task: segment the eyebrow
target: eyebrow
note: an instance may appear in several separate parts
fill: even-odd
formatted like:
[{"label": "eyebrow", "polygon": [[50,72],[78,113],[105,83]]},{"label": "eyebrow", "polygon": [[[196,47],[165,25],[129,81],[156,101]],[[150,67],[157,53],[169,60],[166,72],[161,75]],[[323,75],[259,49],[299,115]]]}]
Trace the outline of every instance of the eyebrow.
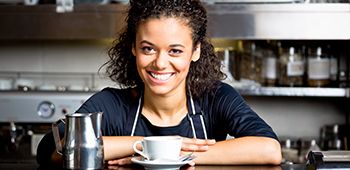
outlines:
[{"label": "eyebrow", "polygon": [[[154,44],[146,40],[142,40],[140,43],[140,44],[144,43],[148,44],[152,46],[156,46]],[[185,48],[185,46],[181,44],[171,44],[170,47],[180,47]]]}]

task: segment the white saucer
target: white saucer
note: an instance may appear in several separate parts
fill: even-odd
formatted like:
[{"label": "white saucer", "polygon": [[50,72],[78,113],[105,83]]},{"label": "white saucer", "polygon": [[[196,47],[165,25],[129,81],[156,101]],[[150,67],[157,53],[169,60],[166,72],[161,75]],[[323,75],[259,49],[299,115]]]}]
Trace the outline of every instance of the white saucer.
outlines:
[{"label": "white saucer", "polygon": [[153,161],[145,160],[143,157],[139,156],[138,157],[134,157],[130,160],[134,163],[144,166],[145,169],[160,170],[173,170],[178,169],[182,166],[187,164],[191,162],[192,161],[171,161],[165,162]]}]

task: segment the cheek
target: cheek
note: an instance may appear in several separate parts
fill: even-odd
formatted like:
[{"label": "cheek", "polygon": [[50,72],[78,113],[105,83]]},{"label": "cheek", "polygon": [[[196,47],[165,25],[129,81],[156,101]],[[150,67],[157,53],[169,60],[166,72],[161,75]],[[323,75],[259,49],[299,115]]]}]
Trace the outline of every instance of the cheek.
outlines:
[{"label": "cheek", "polygon": [[192,61],[186,60],[180,60],[176,62],[175,66],[177,70],[182,71],[188,71],[190,66],[190,62]]},{"label": "cheek", "polygon": [[136,55],[136,64],[138,69],[142,69],[140,68],[147,66],[150,62],[150,60],[147,60],[147,57],[138,55],[137,57]]},{"label": "cheek", "polygon": [[140,75],[143,80],[143,72],[145,72],[144,68],[147,66],[146,61],[141,59],[138,57],[136,57],[136,65],[138,74]]}]

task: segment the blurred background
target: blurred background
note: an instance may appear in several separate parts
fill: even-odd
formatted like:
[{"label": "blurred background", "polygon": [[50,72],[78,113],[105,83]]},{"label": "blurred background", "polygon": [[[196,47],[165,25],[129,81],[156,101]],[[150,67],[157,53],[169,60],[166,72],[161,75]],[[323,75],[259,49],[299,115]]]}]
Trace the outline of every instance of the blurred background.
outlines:
[{"label": "blurred background", "polygon": [[[350,92],[349,88],[350,50],[350,2],[345,0],[208,0],[203,2],[208,10],[209,18],[209,33],[217,54],[222,60],[222,69],[228,75],[225,81],[237,89],[254,110],[270,124],[277,134],[283,147],[284,163],[296,163],[305,162],[305,155],[309,149],[330,150],[349,150],[349,116]],[[34,161],[37,144],[45,132],[51,128],[51,123],[57,120],[67,113],[73,112],[92,94],[106,87],[118,87],[116,83],[111,82],[105,74],[102,66],[108,59],[107,53],[124,24],[124,16],[128,1],[112,0],[0,0],[0,161]]]}]

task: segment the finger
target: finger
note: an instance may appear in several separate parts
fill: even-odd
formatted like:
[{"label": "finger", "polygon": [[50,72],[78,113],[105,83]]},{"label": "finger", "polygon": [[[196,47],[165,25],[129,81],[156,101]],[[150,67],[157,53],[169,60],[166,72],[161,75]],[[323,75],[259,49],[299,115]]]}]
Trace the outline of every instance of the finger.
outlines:
[{"label": "finger", "polygon": [[213,139],[206,139],[208,140],[202,139],[188,138],[184,138],[183,141],[183,143],[189,144],[204,145],[213,145],[217,142]]},{"label": "finger", "polygon": [[125,157],[127,158],[122,158],[119,163],[119,165],[127,165],[132,164],[131,159],[133,157]]},{"label": "finger", "polygon": [[195,163],[193,161],[189,163],[185,166],[184,165],[184,170],[194,170],[195,168]]},{"label": "finger", "polygon": [[108,165],[118,165],[119,160],[109,160],[108,162],[107,160]]},{"label": "finger", "polygon": [[117,166],[108,166],[108,169],[111,169],[116,170],[120,168]]},{"label": "finger", "polygon": [[112,160],[109,160],[108,163],[110,165],[127,165],[132,163],[131,161],[131,157],[128,157],[124,158]]},{"label": "finger", "polygon": [[182,147],[182,151],[187,152],[203,152],[208,150],[209,148],[209,146],[205,145],[183,145]]},{"label": "finger", "polygon": [[189,166],[184,169],[185,170],[195,170],[195,167],[193,166]]},{"label": "finger", "polygon": [[195,163],[196,162],[192,161],[188,163],[190,166],[194,167],[195,165]]}]

